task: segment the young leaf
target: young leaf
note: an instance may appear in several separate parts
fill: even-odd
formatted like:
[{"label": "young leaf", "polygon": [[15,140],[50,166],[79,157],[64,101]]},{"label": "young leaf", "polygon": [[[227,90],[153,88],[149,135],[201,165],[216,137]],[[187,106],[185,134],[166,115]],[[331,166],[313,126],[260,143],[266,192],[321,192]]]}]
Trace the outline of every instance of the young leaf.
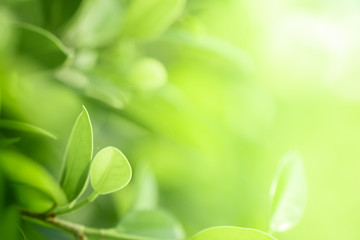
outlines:
[{"label": "young leaf", "polygon": [[93,135],[91,123],[88,113],[84,106],[82,111],[78,117],[74,125],[68,142],[64,160],[64,165],[61,180],[61,185],[65,192],[69,200],[72,201],[78,197],[82,192],[86,188],[88,179],[88,174],[92,157],[93,149]]},{"label": "young leaf", "polygon": [[225,226],[221,226],[223,227],[215,227],[204,230],[195,235],[191,240],[246,240],[276,240],[275,238],[268,234],[258,230],[254,229],[235,227]]},{"label": "young leaf", "polygon": [[126,186],[129,182],[132,175],[132,171],[130,165],[128,161],[121,151],[114,147],[106,147],[98,152],[93,160],[90,172],[91,183],[94,190],[99,194],[107,194],[121,189]]},{"label": "young leaf", "polygon": [[270,223],[270,232],[280,232],[288,230],[298,223],[303,216],[307,199],[307,186],[304,166],[301,157],[298,152],[293,151],[284,155],[280,162],[271,187],[270,195],[271,199],[272,215]]},{"label": "young leaf", "polygon": [[[63,205],[67,203],[66,197],[64,193],[60,187],[48,172],[31,160],[21,154],[9,151],[3,151],[3,149],[0,153],[0,165],[3,171],[5,176],[9,181],[11,185],[20,187],[24,189],[24,194],[28,195],[29,191],[32,191],[31,195],[35,195],[39,196],[38,192],[41,192],[42,195],[47,197],[51,199],[56,205]],[[21,189],[19,188],[17,193],[21,195]],[[33,201],[30,199],[22,199],[25,201]],[[43,196],[42,199],[46,199]]]},{"label": "young leaf", "polygon": [[45,136],[53,139],[57,139],[57,137],[51,133],[41,128],[27,123],[16,121],[11,120],[7,120],[1,119],[0,122],[0,129],[7,129],[20,131],[29,132]]},{"label": "young leaf", "polygon": [[173,216],[166,212],[161,210],[144,210],[140,211],[135,211],[130,213],[126,215],[118,225],[116,229],[121,233],[126,233],[132,235],[148,237],[160,240],[164,239],[169,240],[173,240],[184,239],[185,235],[183,230],[181,226],[178,222]]},{"label": "young leaf", "polygon": [[36,61],[48,68],[54,68],[64,63],[68,57],[70,53],[69,49],[53,34],[43,29],[33,25],[22,23],[18,23],[14,25],[18,28],[19,40],[18,47],[20,53],[31,57],[31,59]]}]

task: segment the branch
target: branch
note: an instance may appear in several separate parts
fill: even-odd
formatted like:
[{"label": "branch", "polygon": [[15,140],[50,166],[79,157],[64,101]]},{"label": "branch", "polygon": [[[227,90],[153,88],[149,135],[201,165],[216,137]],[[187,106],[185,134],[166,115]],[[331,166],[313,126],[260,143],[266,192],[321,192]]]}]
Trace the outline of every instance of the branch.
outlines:
[{"label": "branch", "polygon": [[127,234],[118,232],[114,229],[110,228],[111,229],[100,229],[88,227],[83,225],[74,223],[64,220],[57,218],[53,215],[51,216],[47,216],[39,214],[35,214],[23,211],[22,214],[23,219],[37,224],[51,226],[64,230],[72,234],[79,239],[85,240],[89,237],[99,237],[103,239],[126,240],[159,240],[159,239],[140,236],[132,235]]}]

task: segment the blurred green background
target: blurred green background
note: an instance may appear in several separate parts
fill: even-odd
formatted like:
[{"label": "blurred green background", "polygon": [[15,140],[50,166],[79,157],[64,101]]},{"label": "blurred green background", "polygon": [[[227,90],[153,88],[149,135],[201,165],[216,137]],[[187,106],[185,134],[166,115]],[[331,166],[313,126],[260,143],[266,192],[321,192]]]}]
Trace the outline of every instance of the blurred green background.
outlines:
[{"label": "blurred green background", "polygon": [[[353,0],[314,1],[282,0],[269,1],[215,0],[63,0],[2,0],[0,6],[0,73],[1,119],[10,119],[30,123],[52,132],[59,138],[55,141],[31,134],[0,129],[0,139],[22,137],[12,147],[43,165],[56,177],[71,128],[83,104],[87,107],[93,124],[96,152],[104,146],[114,145],[123,151],[133,167],[135,175],[129,187],[111,196],[102,197],[99,201],[69,217],[85,224],[104,227],[112,224],[130,209],[133,203],[138,173],[144,164],[151,169],[157,181],[159,194],[158,200],[161,207],[170,211],[180,220],[189,236],[207,227],[222,225],[249,227],[268,231],[269,217],[269,189],[279,158],[293,148],[301,153],[306,167],[309,189],[308,203],[303,220],[293,229],[276,235],[280,240],[315,239],[359,239],[360,205],[359,145],[360,139],[360,71],[358,65],[360,49],[360,2]],[[3,210],[2,228],[10,230],[5,225],[16,226],[17,211],[12,208],[13,200],[2,183],[0,205]]]}]

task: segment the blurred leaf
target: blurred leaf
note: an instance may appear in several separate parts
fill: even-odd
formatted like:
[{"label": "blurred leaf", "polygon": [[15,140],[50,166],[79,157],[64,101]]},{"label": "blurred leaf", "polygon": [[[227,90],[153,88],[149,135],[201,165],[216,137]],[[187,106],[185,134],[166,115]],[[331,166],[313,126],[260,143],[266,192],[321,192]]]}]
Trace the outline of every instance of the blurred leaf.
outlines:
[{"label": "blurred leaf", "polygon": [[[6,177],[12,185],[24,187],[24,189],[30,189],[34,189],[41,192],[48,197],[55,203],[60,206],[67,203],[66,197],[64,193],[59,186],[48,172],[40,166],[31,160],[21,154],[9,151],[0,151],[0,164]],[[21,199],[24,201],[32,201],[29,199]],[[21,195],[21,191],[17,193]],[[24,194],[30,193],[26,190],[24,190],[28,192]]]},{"label": "blurred leaf", "polygon": [[128,79],[133,85],[137,90],[148,91],[155,90],[164,85],[167,81],[167,72],[165,68],[161,62],[153,58],[142,58],[135,63],[130,71]]},{"label": "blurred leaf", "polygon": [[138,210],[147,210],[156,209],[158,205],[158,188],[155,176],[150,170],[147,166],[144,166],[138,170],[137,178],[136,179],[137,189],[136,198],[133,204],[134,204],[133,209]]},{"label": "blurred leaf", "polygon": [[18,48],[18,52],[22,55],[29,57],[32,61],[36,61],[42,65],[48,68],[54,68],[64,63],[67,58],[69,57],[70,53],[69,49],[54,35],[52,33],[41,28],[33,25],[22,23],[17,23],[14,25],[18,30],[18,41],[19,39]]},{"label": "blurred leaf", "polygon": [[184,47],[190,48],[193,51],[197,51],[203,53],[210,53],[214,55],[211,57],[207,57],[213,60],[218,59],[220,56],[220,60],[224,59],[228,63],[232,63],[234,66],[246,71],[253,70],[253,61],[250,55],[246,52],[237,46],[226,41],[212,36],[196,36],[186,31],[174,30],[164,34],[161,39],[167,42],[179,45],[183,48]]},{"label": "blurred leaf", "polygon": [[41,0],[2,0],[2,4],[3,2],[8,10],[9,9],[16,17],[16,19],[20,20],[20,21],[39,26],[43,25],[44,20],[43,17],[42,7]]},{"label": "blurred leaf", "polygon": [[143,210],[141,211],[135,211],[128,214],[124,216],[124,217],[118,225],[116,229],[120,232],[129,234],[134,235],[147,237],[157,239],[164,239],[168,240],[177,239],[184,239],[185,235],[183,230],[181,226],[178,222],[173,216],[166,212],[161,210]]},{"label": "blurred leaf", "polygon": [[88,181],[88,175],[93,152],[93,133],[90,118],[87,111],[83,105],[83,109],[78,117],[74,125],[67,144],[67,148],[65,153],[63,165],[63,170],[61,178],[61,185],[70,201],[76,199],[86,188]]},{"label": "blurred leaf", "polygon": [[43,11],[44,17],[44,21],[46,25],[46,27],[52,29],[56,29],[68,22],[71,19],[78,9],[83,1],[81,0],[41,0]]},{"label": "blurred leaf", "polygon": [[23,237],[24,235],[24,240],[46,240],[46,238],[37,231],[31,223],[24,221],[21,226]]},{"label": "blurred leaf", "polygon": [[54,207],[54,200],[49,196],[45,193],[33,187],[27,185],[15,183],[16,184],[11,184],[11,186],[14,192],[16,197],[16,201],[17,205],[21,207],[21,208],[31,212],[39,213],[43,213]]},{"label": "blurred leaf", "polygon": [[2,138],[4,139],[0,139],[0,148],[3,148],[13,144],[20,141],[22,139],[20,138]]},{"label": "blurred leaf", "polygon": [[123,35],[127,37],[143,39],[141,38],[148,38],[155,37],[159,35],[165,31],[181,14],[185,5],[186,1],[184,0],[134,0],[131,1],[126,13],[126,18],[123,31]]},{"label": "blurred leaf", "polygon": [[123,5],[122,1],[116,0],[88,0],[84,2],[74,20],[65,33],[65,39],[72,45],[78,47],[100,47],[105,45],[114,40],[120,30],[123,17]]},{"label": "blurred leaf", "polygon": [[121,189],[127,185],[131,179],[132,171],[130,165],[128,161],[121,151],[114,147],[106,147],[98,152],[93,160],[90,172],[91,182],[93,189],[99,194],[107,194]]},{"label": "blurred leaf", "polygon": [[108,83],[102,79],[98,79],[95,77],[75,69],[68,68],[64,68],[56,72],[56,78],[68,86],[78,91],[83,95],[90,98],[108,105],[115,109],[122,109],[127,102],[126,96],[124,94],[118,87],[112,84]]},{"label": "blurred leaf", "polygon": [[253,229],[236,227],[225,226],[223,227],[216,227],[207,229],[202,231],[194,236],[191,240],[246,240],[276,240],[275,238],[261,231]]},{"label": "blurred leaf", "polygon": [[1,237],[2,239],[11,240],[18,240],[19,238],[19,233],[17,227],[19,220],[20,215],[18,209],[13,206],[11,206],[1,211],[0,218],[0,229]]},{"label": "blurred leaf", "polygon": [[291,151],[283,156],[280,162],[271,187],[270,195],[271,199],[272,215],[270,223],[270,228],[271,232],[283,232],[295,226],[301,219],[304,213],[307,199],[307,186],[304,166],[300,154],[295,151]]},{"label": "blurred leaf", "polygon": [[26,123],[17,121],[0,119],[0,129],[7,129],[21,131],[34,133],[42,135],[53,139],[57,139],[57,137],[51,133],[39,127]]}]

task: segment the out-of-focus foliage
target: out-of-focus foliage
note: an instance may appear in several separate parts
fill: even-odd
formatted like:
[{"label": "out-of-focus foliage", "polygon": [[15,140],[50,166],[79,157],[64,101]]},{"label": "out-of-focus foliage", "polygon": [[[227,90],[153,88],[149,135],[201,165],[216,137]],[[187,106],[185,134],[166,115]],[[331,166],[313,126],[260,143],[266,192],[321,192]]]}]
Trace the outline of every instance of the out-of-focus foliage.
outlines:
[{"label": "out-of-focus foliage", "polygon": [[[286,232],[274,235],[279,239],[337,239],[358,239],[360,234],[357,225],[360,220],[358,185],[360,120],[360,92],[358,60],[360,49],[359,13],[360,5],[356,0],[317,1],[169,0],[85,0],[80,1],[40,0],[3,0],[0,4],[0,123],[13,122],[27,125],[0,128],[0,155],[17,155],[0,170],[0,232],[9,239],[21,238],[22,234],[16,226],[25,226],[18,210],[26,201],[7,175],[10,170],[16,172],[10,176],[27,176],[26,182],[36,181],[32,173],[21,169],[27,166],[40,172],[46,168],[53,176],[40,177],[55,180],[62,165],[63,155],[73,124],[83,105],[88,108],[92,121],[94,133],[94,153],[109,145],[119,148],[127,156],[134,172],[134,178],[125,189],[108,196],[102,196],[84,209],[64,217],[90,226],[107,228],[118,225],[119,219],[136,210],[146,211],[150,206],[167,210],[182,223],[187,236],[193,236],[202,229],[218,225],[242,226],[268,231],[271,215],[268,193],[278,161],[290,149],[296,149],[301,153],[307,173],[309,192],[304,216],[297,226]],[[54,194],[36,183],[25,195],[46,203],[55,199]],[[24,234],[49,236],[53,239],[64,239],[61,232],[26,225]],[[146,185],[145,177],[138,173],[145,167],[152,170],[153,184]],[[41,187],[51,198],[46,198],[35,191]],[[23,159],[27,161],[17,168],[15,159]],[[57,140],[42,136],[46,132],[56,136]],[[151,205],[143,199],[150,195]],[[147,193],[144,189],[154,189]]]}]

